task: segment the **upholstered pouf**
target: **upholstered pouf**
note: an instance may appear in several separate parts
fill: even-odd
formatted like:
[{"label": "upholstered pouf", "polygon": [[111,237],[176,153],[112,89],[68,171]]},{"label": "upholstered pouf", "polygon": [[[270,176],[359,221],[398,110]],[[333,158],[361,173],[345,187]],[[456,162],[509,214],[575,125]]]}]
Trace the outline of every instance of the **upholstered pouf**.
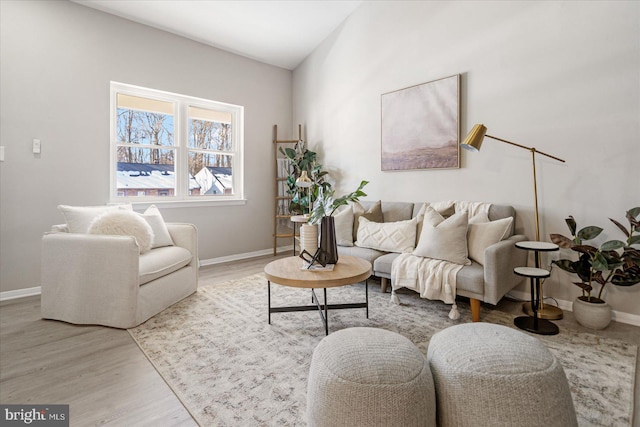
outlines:
[{"label": "upholstered pouf", "polygon": [[577,426],[577,420],[567,379],[560,363],[537,338],[509,327],[485,323],[471,323],[450,327],[435,334],[430,341],[427,354],[427,359],[433,375],[436,391],[438,425],[443,427],[450,426],[546,426]]},{"label": "upholstered pouf", "polygon": [[314,350],[309,374],[307,400],[307,421],[309,426],[435,426],[435,394],[432,376],[425,357],[409,339],[390,331],[373,328],[351,328],[335,332],[323,339]]}]

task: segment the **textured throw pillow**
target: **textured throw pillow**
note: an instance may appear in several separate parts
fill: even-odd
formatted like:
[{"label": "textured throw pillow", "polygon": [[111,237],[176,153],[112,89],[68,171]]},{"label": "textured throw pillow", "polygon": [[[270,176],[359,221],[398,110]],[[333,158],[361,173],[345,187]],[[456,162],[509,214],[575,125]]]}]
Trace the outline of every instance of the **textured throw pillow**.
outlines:
[{"label": "textured throw pillow", "polygon": [[131,204],[119,204],[117,205],[91,206],[77,206],[59,205],[58,208],[64,217],[68,227],[68,232],[73,233],[87,233],[92,221],[104,213],[116,210],[123,210],[132,211],[132,207]]},{"label": "textured throw pillow", "polygon": [[467,237],[469,258],[470,258],[483,266],[485,262],[485,250],[490,246],[508,237],[512,226],[513,218],[510,217],[488,222],[469,222]]},{"label": "textured throw pillow", "polygon": [[142,216],[150,226],[153,232],[154,237],[152,247],[153,248],[168,246],[173,246],[174,244],[163,218],[159,210],[155,205],[150,205],[142,215]]},{"label": "textured throw pillow", "polygon": [[446,219],[431,207],[427,206],[425,211],[422,230],[417,247],[413,252],[414,255],[447,261],[458,264],[468,265],[472,262],[468,259],[467,239],[468,215],[466,211],[458,212]]},{"label": "textured throw pillow", "polygon": [[384,223],[373,222],[362,216],[360,219],[356,242],[356,246],[374,249],[389,252],[394,252],[399,253],[410,252],[415,248],[416,232],[416,219]]},{"label": "textured throw pillow", "polygon": [[422,229],[423,224],[423,220],[426,209],[429,206],[441,215],[445,219],[451,216],[455,213],[455,207],[454,202],[450,201],[445,201],[441,202],[430,203],[424,202],[421,208],[416,216],[417,222],[417,240],[416,245],[418,244],[420,237]]},{"label": "textured throw pillow", "polygon": [[351,206],[346,206],[333,215],[335,227],[337,245],[350,247],[354,246],[353,237],[353,230],[354,214]]},{"label": "textured throw pillow", "polygon": [[115,210],[105,213],[95,219],[91,224],[88,231],[91,235],[92,234],[134,236],[140,249],[140,253],[145,253],[151,249],[153,240],[153,232],[151,227],[140,214],[132,211],[122,210]]},{"label": "textured throw pillow", "polygon": [[353,240],[357,240],[357,234],[359,226],[359,221],[360,217],[364,217],[371,221],[376,222],[382,223],[384,221],[381,206],[381,201],[378,200],[366,210],[359,202],[355,202],[351,205],[354,214],[353,233]]}]

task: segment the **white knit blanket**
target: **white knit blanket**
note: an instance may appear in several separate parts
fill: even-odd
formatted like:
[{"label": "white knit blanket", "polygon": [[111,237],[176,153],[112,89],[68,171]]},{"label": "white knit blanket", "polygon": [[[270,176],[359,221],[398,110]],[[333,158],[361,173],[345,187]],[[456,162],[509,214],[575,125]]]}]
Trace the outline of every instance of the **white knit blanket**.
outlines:
[{"label": "white knit blanket", "polygon": [[[399,299],[395,291],[401,288],[411,289],[419,293],[422,298],[440,300],[448,304],[452,304],[452,308],[448,316],[452,319],[457,319],[459,315],[455,302],[456,294],[456,276],[463,265],[440,260],[416,256],[410,253],[403,253],[393,261],[391,270],[392,302],[399,303]],[[483,202],[445,201],[430,204],[437,210],[444,210],[454,204],[456,212],[467,211],[469,219],[481,213],[487,214],[492,204]]]},{"label": "white knit blanket", "polygon": [[395,290],[405,288],[418,292],[422,298],[440,300],[453,306],[448,316],[455,319],[459,316],[455,302],[456,294],[456,276],[463,265],[451,263],[451,262],[417,256],[407,253],[402,253],[392,263],[391,275],[392,291],[392,301],[398,302]]}]

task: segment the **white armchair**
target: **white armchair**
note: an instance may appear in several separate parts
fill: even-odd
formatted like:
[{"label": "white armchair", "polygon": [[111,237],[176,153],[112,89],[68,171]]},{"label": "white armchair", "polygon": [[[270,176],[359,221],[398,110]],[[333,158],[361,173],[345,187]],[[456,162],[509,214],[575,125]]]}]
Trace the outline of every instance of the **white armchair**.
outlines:
[{"label": "white armchair", "polygon": [[152,249],[141,255],[135,238],[128,236],[99,235],[78,233],[54,232],[45,234],[42,239],[42,264],[41,297],[42,317],[77,324],[94,324],[122,328],[131,328],[144,322],[156,314],[197,291],[198,272],[197,231],[193,224],[166,223],[174,245]]}]

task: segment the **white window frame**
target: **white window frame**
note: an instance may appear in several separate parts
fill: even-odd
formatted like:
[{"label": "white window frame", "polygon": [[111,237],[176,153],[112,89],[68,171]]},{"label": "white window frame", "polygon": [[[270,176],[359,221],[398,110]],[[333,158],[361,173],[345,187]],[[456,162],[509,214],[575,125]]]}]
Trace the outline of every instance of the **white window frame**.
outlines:
[{"label": "white window frame", "polygon": [[[153,204],[160,204],[172,207],[211,205],[237,205],[245,203],[244,194],[244,107],[236,105],[178,94],[111,81],[110,86],[110,202],[115,203],[130,203],[142,207]],[[117,132],[117,94],[124,94],[174,103],[174,146],[169,149],[175,150],[175,160],[174,171],[176,179],[175,195],[171,197],[163,196],[119,196],[117,186],[117,147],[119,143]],[[188,112],[190,106],[232,113],[232,130],[231,134],[233,151],[227,152],[233,156],[233,173],[232,178],[234,194],[230,195],[189,195],[188,157],[189,147],[189,135]]]}]

